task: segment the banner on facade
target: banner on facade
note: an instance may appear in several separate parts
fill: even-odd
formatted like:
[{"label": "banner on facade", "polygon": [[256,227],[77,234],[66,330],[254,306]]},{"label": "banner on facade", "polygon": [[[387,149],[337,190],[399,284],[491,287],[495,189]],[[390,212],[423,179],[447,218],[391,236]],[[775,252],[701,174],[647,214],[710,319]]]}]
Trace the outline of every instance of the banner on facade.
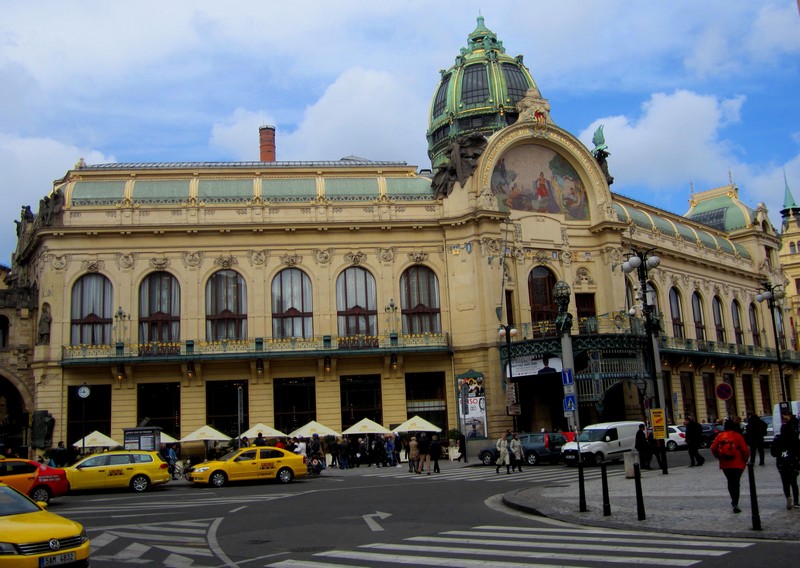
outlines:
[{"label": "banner on facade", "polygon": [[540,355],[534,356],[516,357],[511,360],[511,363],[506,365],[506,377],[509,377],[512,382],[516,382],[518,379],[525,378],[542,374],[555,373],[560,373],[563,368],[562,361],[558,356]]}]

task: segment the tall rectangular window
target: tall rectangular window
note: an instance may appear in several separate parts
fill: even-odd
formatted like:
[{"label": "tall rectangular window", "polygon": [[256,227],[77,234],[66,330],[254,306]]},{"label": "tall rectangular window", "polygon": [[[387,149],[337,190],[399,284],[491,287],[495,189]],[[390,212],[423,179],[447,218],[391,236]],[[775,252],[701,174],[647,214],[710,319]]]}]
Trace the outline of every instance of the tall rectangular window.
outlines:
[{"label": "tall rectangular window", "polygon": [[715,377],[714,373],[702,373],[703,388],[705,401],[706,416],[702,417],[697,417],[698,421],[705,419],[706,422],[714,422],[718,419],[716,403],[715,384]]},{"label": "tall rectangular window", "polygon": [[315,379],[311,377],[304,377],[300,378],[275,378],[273,382],[274,418],[274,427],[287,434],[316,419],[316,406]]},{"label": "tall rectangular window", "polygon": [[[231,437],[236,437],[240,431],[248,430],[249,416],[248,380],[230,380],[228,381],[206,381],[206,424]],[[241,407],[238,405],[241,399]],[[240,416],[241,410],[241,422],[239,422]]]},{"label": "tall rectangular window", "polygon": [[340,377],[340,388],[342,416],[342,428],[345,429],[355,424],[364,418],[368,418],[380,424],[383,422],[381,386],[381,375],[348,375]]},{"label": "tall rectangular window", "polygon": [[690,415],[696,417],[697,417],[697,413],[695,392],[694,375],[692,372],[682,371],[680,374],[681,392],[683,400],[684,412],[684,416]]},{"label": "tall rectangular window", "polygon": [[141,423],[144,419],[149,419],[147,426],[159,426],[163,432],[179,439],[182,435],[180,428],[180,398],[181,388],[179,382],[168,382],[166,383],[141,383],[137,385],[137,423]]},{"label": "tall rectangular window", "polygon": [[762,414],[772,414],[773,405],[771,398],[770,384],[769,375],[759,375],[759,382],[761,394],[762,410]]},{"label": "tall rectangular window", "polygon": [[441,428],[443,432],[447,432],[447,418],[445,384],[445,376],[443,372],[430,372],[426,373],[408,373],[405,379],[407,418],[417,415],[424,419]]}]

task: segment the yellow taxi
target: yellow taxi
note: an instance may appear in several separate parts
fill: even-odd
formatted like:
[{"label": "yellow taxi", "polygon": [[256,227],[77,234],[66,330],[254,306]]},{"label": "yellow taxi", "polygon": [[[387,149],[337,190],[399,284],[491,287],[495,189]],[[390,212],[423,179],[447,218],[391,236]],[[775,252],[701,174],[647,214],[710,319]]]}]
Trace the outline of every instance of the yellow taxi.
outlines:
[{"label": "yellow taxi", "polygon": [[156,485],[167,483],[171,479],[168,464],[158,452],[152,451],[128,450],[117,450],[87,456],[71,466],[64,468],[69,482],[71,491],[90,490],[117,489],[128,488],[136,492],[143,492]]},{"label": "yellow taxi", "polygon": [[292,479],[306,476],[308,471],[305,457],[277,447],[261,446],[263,447],[248,447],[231,451],[217,460],[204,462],[197,465],[190,474],[189,480],[195,483],[221,487],[230,481],[262,480],[275,479],[283,483],[289,483]]},{"label": "yellow taxi", "polygon": [[90,543],[84,528],[80,524],[44,510],[44,503],[36,503],[18,491],[0,482],[0,565],[4,568],[34,568],[64,565],[71,567],[89,567]]}]

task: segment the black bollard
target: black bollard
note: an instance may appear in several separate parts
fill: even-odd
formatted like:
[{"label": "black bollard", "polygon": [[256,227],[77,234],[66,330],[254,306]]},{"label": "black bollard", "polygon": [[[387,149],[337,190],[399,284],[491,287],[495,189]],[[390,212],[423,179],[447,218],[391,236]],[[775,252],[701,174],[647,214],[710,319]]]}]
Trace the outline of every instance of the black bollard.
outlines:
[{"label": "black bollard", "polygon": [[760,515],[759,511],[756,487],[754,468],[754,463],[750,461],[747,465],[748,471],[751,506],[752,530],[762,530]]},{"label": "black bollard", "polygon": [[603,516],[610,516],[611,514],[610,498],[609,494],[607,474],[607,465],[605,461],[601,463],[601,473],[602,487],[603,509]]},{"label": "black bollard", "polygon": [[585,490],[583,464],[579,457],[578,467],[579,473],[579,512],[587,512],[586,497]]},{"label": "black bollard", "polygon": [[664,440],[659,440],[659,449],[661,456],[662,474],[666,475],[668,473],[667,454],[666,445]]},{"label": "black bollard", "polygon": [[638,520],[642,521],[646,519],[641,482],[640,464],[635,463],[633,467],[634,467],[634,473],[636,496]]}]

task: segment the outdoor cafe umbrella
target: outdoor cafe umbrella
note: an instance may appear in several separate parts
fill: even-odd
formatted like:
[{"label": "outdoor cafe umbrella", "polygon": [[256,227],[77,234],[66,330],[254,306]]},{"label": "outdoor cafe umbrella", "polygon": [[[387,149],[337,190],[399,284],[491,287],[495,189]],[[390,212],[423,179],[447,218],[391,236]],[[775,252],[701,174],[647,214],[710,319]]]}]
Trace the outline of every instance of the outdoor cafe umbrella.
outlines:
[{"label": "outdoor cafe umbrella", "polygon": [[246,437],[249,439],[253,439],[257,437],[258,433],[262,433],[263,438],[271,438],[286,437],[286,434],[276,429],[261,423],[259,423],[244,432],[242,432],[241,437]]},{"label": "outdoor cafe umbrella", "polygon": [[206,425],[180,439],[180,442],[209,441],[228,441],[232,438],[207,425]]},{"label": "outdoor cafe umbrella", "polygon": [[392,430],[395,432],[441,432],[441,428],[436,426],[424,419],[416,415]]},{"label": "outdoor cafe umbrella", "polygon": [[392,431],[388,429],[368,418],[364,418],[352,426],[343,431],[342,434],[350,435],[351,434],[392,434]]},{"label": "outdoor cafe umbrella", "polygon": [[305,438],[312,437],[314,433],[322,437],[329,435],[340,436],[341,434],[322,424],[315,421],[311,421],[305,425],[295,430],[288,435],[291,437],[301,437]]},{"label": "outdoor cafe umbrella", "polygon": [[160,441],[161,443],[170,444],[176,443],[179,441],[177,439],[165,432],[161,432],[160,435]]},{"label": "outdoor cafe umbrella", "polygon": [[92,433],[74,443],[73,442],[73,447],[80,448],[88,448],[111,447],[121,446],[121,444],[108,436],[98,431],[93,431]]}]

